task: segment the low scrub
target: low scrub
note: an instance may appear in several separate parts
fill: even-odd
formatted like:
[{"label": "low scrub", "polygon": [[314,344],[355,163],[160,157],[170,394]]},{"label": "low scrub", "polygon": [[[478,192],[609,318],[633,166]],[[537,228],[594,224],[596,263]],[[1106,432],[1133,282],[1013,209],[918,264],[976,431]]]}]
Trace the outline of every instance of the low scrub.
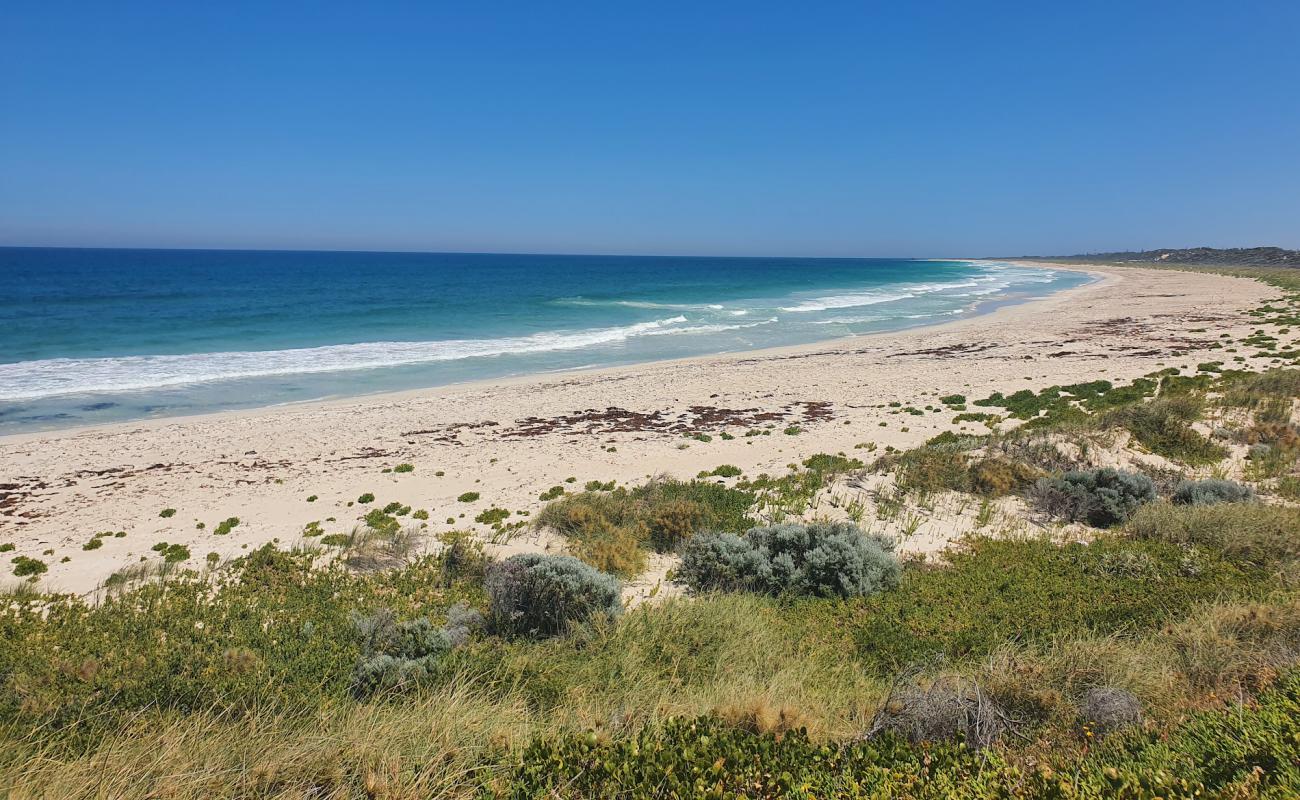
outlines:
[{"label": "low scrub", "polygon": [[362,646],[362,653],[353,670],[352,688],[358,695],[409,688],[429,680],[441,660],[453,649],[468,640],[471,629],[481,626],[482,616],[461,603],[449,609],[447,623],[437,627],[427,616],[400,622],[391,610],[383,609],[371,615],[353,617],[353,622]]},{"label": "low scrub", "polygon": [[1232,481],[1220,479],[1206,479],[1195,481],[1184,481],[1178,484],[1172,495],[1171,500],[1175,505],[1212,505],[1218,503],[1244,502],[1254,499],[1254,491],[1249,487]]},{"label": "low scrub", "polygon": [[562,634],[575,625],[599,618],[616,616],[622,610],[619,580],[573,557],[535,554],[520,554],[493,565],[487,571],[485,586],[489,598],[491,619],[494,629],[502,633],[519,636],[542,637]]},{"label": "low scrub", "polygon": [[998,497],[1018,493],[1030,487],[1043,472],[1023,462],[998,456],[974,457],[963,451],[982,445],[985,440],[972,437],[935,437],[926,446],[883,457],[872,466],[878,471],[891,471],[900,490],[921,495],[950,491],[974,493],[990,497]]},{"label": "low scrub", "polygon": [[587,733],[534,741],[508,775],[502,793],[516,797],[856,797],[979,800],[1008,797],[1072,798],[1079,800],[1108,798],[1291,797],[1300,791],[1300,675],[1294,673],[1254,704],[1190,714],[1165,736],[1153,736],[1136,727],[1110,737],[1095,748],[1079,751],[1053,746],[1033,769],[1013,762],[1010,754],[997,748],[981,752],[965,743],[910,745],[896,733],[835,743],[818,742],[801,731],[759,733],[731,727],[713,718],[675,720],[612,740]]},{"label": "low scrub", "polygon": [[1066,472],[1060,477],[1040,479],[1035,486],[1032,495],[1037,506],[1050,516],[1072,522],[1084,522],[1096,528],[1109,528],[1128,519],[1139,506],[1157,498],[1154,482],[1144,475],[1107,468]]},{"label": "low scrub", "polygon": [[905,568],[897,588],[837,606],[828,603],[805,609],[813,629],[843,631],[857,642],[859,658],[873,675],[889,676],[919,661],[940,656],[953,663],[984,658],[1011,639],[1031,646],[1064,638],[1118,632],[1139,635],[1183,618],[1201,604],[1222,598],[1259,599],[1276,589],[1276,580],[1260,568],[1228,558],[1209,546],[1189,551],[1179,544],[1103,537],[1094,542],[1059,545],[1047,539],[1015,540],[978,538],[949,553],[943,566]]},{"label": "low scrub", "polygon": [[643,571],[647,549],[670,553],[696,533],[703,530],[744,530],[754,523],[747,515],[754,500],[754,494],[707,481],[680,481],[661,479],[633,489],[594,490],[566,496],[547,505],[538,515],[538,524],[550,527],[566,537],[571,553],[599,569],[624,577],[631,577]]},{"label": "low scrub", "polygon": [[897,682],[874,718],[866,733],[868,739],[890,735],[897,736],[915,745],[933,742],[949,742],[964,743],[976,749],[986,748],[996,743],[1010,726],[1011,720],[980,685],[962,676],[949,675],[936,677],[910,678]]},{"label": "low scrub", "polygon": [[679,577],[695,592],[720,591],[743,591],[774,595],[798,595],[828,597],[862,596],[896,585],[900,571],[899,562],[893,554],[894,542],[888,538],[866,535],[851,523],[816,523],[808,525],[786,524],[749,530],[743,534],[715,533],[698,535],[689,542],[683,553]]}]

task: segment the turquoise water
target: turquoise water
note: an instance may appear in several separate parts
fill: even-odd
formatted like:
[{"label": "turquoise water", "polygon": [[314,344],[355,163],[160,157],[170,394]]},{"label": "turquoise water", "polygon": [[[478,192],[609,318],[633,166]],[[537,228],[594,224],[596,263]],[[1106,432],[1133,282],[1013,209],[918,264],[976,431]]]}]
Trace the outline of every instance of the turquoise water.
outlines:
[{"label": "turquoise water", "polygon": [[460,381],[780,346],[953,320],[996,304],[1038,297],[1089,281],[1082,273],[983,262],[863,259],[726,258],[303,252],[124,250],[0,248],[0,280],[8,290],[0,299],[0,433],[203,412],[440,385]]}]

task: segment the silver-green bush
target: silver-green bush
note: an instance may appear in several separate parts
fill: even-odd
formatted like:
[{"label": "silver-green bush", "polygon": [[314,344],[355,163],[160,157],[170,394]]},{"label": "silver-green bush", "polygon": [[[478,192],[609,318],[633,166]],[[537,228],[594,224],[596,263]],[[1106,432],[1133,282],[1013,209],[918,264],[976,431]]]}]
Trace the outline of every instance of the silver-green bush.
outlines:
[{"label": "silver-green bush", "polygon": [[896,585],[901,568],[893,553],[894,543],[890,539],[865,534],[850,522],[837,523],[791,524],[754,528],[739,536],[728,533],[707,533],[695,535],[685,546],[679,576],[694,591],[745,591],[774,595],[784,594],[841,597],[866,595]]},{"label": "silver-green bush", "polygon": [[1030,494],[1039,508],[1052,516],[1071,521],[1081,521],[1098,528],[1106,528],[1124,521],[1141,505],[1155,500],[1157,496],[1154,482],[1145,475],[1107,468],[1067,472],[1059,477],[1040,479]]},{"label": "silver-green bush", "polygon": [[1209,505],[1226,502],[1244,502],[1254,498],[1254,491],[1249,487],[1229,480],[1217,479],[1206,479],[1195,481],[1184,481],[1178,484],[1172,495],[1172,503],[1179,505]]},{"label": "silver-green bush", "polygon": [[437,628],[426,616],[399,622],[391,610],[384,609],[370,616],[354,616],[353,623],[361,643],[362,654],[354,668],[352,686],[358,695],[403,688],[425,680],[431,675],[438,661],[453,649],[467,641],[471,629],[482,624],[482,616],[461,603],[449,609],[447,625]]},{"label": "silver-green bush", "polygon": [[542,637],[562,634],[574,625],[601,616],[613,617],[621,611],[621,586],[618,579],[570,556],[520,554],[489,567],[485,582],[490,601],[490,614],[493,625],[501,633]]}]

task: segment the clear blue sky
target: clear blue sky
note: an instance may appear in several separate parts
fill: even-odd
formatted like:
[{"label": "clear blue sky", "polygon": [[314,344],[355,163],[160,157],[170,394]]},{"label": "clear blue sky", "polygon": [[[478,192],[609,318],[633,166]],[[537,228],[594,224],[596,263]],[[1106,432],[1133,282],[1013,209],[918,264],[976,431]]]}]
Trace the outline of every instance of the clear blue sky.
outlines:
[{"label": "clear blue sky", "polygon": [[646,253],[926,256],[1043,253],[1166,246],[1300,245],[1300,2],[782,2],[272,3],[72,3],[9,0],[0,21],[0,244]]}]

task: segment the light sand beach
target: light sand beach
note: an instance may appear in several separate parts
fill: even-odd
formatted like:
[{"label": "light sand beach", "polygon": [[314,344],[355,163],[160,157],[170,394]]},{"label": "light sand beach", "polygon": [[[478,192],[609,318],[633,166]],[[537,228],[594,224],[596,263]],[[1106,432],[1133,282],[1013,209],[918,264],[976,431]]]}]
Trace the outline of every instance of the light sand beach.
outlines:
[{"label": "light sand beach", "polygon": [[[1225,356],[1212,347],[1224,332],[1240,338],[1254,328],[1247,312],[1278,292],[1256,281],[1210,274],[1087,266],[1100,280],[1079,288],[946,324],[795,347],[444,387],[396,394],[0,438],[0,542],[50,564],[43,588],[89,594],[119,568],[157,557],[151,548],[160,541],[188,546],[195,569],[213,552],[226,560],[272,540],[285,548],[301,542],[304,525],[317,520],[327,533],[350,530],[369,507],[353,503],[363,493],[428,511],[428,538],[452,529],[489,530],[472,519],[489,507],[535,513],[543,504],[538,495],[569,478],[633,483],[661,473],[684,477],[728,463],[749,473],[778,472],[812,453],[852,452],[857,443],[910,447],[955,426],[952,413],[898,414],[891,401],[921,408],[952,392],[978,398],[992,393],[1104,378],[1122,382],[1170,366],[1195,370],[1196,363]],[[525,529],[501,549],[522,550],[560,546],[542,533]],[[125,530],[93,550],[82,550],[94,533]],[[218,523],[235,516],[241,523],[226,535],[215,534]],[[415,466],[410,473],[383,472],[405,462]],[[457,501],[467,491],[480,494],[474,502]],[[691,433],[711,434],[711,442],[687,438]]]}]

